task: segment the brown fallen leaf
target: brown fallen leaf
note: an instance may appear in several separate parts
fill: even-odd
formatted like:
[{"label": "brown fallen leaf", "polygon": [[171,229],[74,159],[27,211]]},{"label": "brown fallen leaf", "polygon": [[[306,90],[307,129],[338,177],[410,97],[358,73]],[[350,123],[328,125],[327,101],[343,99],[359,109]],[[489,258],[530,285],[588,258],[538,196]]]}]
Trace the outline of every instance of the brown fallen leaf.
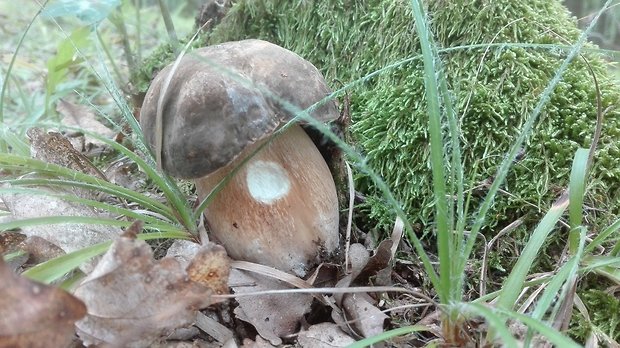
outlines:
[{"label": "brown fallen leaf", "polygon": [[8,267],[15,272],[26,263],[29,257],[28,252],[22,249],[20,246],[27,237],[20,233],[12,231],[5,231],[0,234],[0,258],[5,257]]},{"label": "brown fallen leaf", "polygon": [[308,329],[300,332],[297,337],[297,344],[302,348],[325,347],[325,348],[334,347],[345,347],[352,344],[356,341],[346,334],[334,323],[321,323],[309,327]]},{"label": "brown fallen leaf", "polygon": [[[33,127],[27,130],[27,134],[30,140],[31,156],[42,161],[71,169],[108,182],[108,178],[95,166],[80,152],[74,148],[70,141],[61,134],[56,132],[47,132],[40,128]],[[101,192],[84,188],[72,187],[69,190],[79,197],[96,200],[101,196],[105,197]]]},{"label": "brown fallen leaf", "polygon": [[[94,133],[109,139],[113,139],[115,132],[99,121],[93,109],[89,106],[77,104],[61,99],[57,105],[57,111],[62,117],[62,121],[63,125],[82,129],[82,130]],[[109,147],[105,143],[93,137],[86,135],[81,136],[80,146],[75,146],[77,142],[72,142],[75,148],[81,152],[87,154],[91,153],[104,152]]]},{"label": "brown fallen leaf", "polygon": [[[369,337],[374,336],[383,332],[384,321],[389,317],[375,306],[376,301],[366,293],[345,293],[343,294],[333,294],[337,304],[343,311],[332,311],[332,319],[339,325],[341,329],[353,335],[358,335],[362,337]],[[370,276],[375,275],[383,269],[389,269],[391,241],[387,240],[380,244],[374,257],[370,257],[368,252],[364,246],[360,244],[351,244],[350,249],[351,273],[339,281],[336,286],[338,288],[346,288],[361,281],[361,285],[366,285]]]},{"label": "brown fallen leaf", "polygon": [[54,244],[49,242],[42,238],[35,236],[31,236],[17,246],[29,254],[27,262],[28,264],[35,265],[49,260],[53,258],[61,256],[65,253],[61,248]]},{"label": "brown fallen leaf", "polygon": [[[191,280],[188,274],[177,260],[167,257],[157,261],[153,259],[152,250],[145,242],[121,236],[113,244],[94,270],[76,289],[75,295],[86,303],[88,310],[87,317],[76,324],[78,334],[86,345],[102,345],[144,347],[171,333],[174,329],[192,324],[196,317],[196,311],[217,302],[211,297],[212,290],[204,285]],[[227,271],[223,269],[216,272],[211,268],[215,265],[224,268],[228,267],[227,257],[222,247],[210,244],[200,249],[195,259],[205,263],[206,270],[193,270],[192,273],[212,275],[208,279],[213,280],[218,288],[222,282],[213,275],[217,274],[227,275]]]},{"label": "brown fallen leaf", "polygon": [[[387,273],[389,276],[379,279],[375,279],[372,283],[376,285],[383,285],[387,286],[391,285],[389,277],[391,270],[390,264],[392,257],[391,249],[394,243],[391,239],[383,240],[376,249],[373,256],[369,259],[367,263],[355,279],[355,282],[359,284],[368,284],[371,278],[375,277],[379,278],[382,273]],[[380,279],[380,283],[376,282]]]},{"label": "brown fallen leaf", "polygon": [[[82,249],[95,244],[113,239],[122,233],[120,228],[113,226],[78,223],[64,223],[62,224],[30,225],[21,227],[20,232],[29,237],[37,236],[59,247],[66,253]],[[11,213],[12,220],[17,220],[53,216],[104,217],[102,213],[88,206],[63,200],[50,195],[23,193],[6,193],[0,194],[0,198],[4,201]],[[83,264],[80,268],[88,274],[96,261]],[[43,187],[38,187],[39,190],[46,191],[56,195],[64,192]],[[49,259],[57,254],[47,255]],[[43,260],[45,255],[39,255]]]},{"label": "brown fallen leaf", "polygon": [[[346,288],[350,286],[356,278],[362,271],[367,264],[370,258],[369,253],[364,246],[358,243],[350,245],[349,257],[351,273],[340,279],[336,285],[337,288]],[[339,305],[341,305],[344,294],[342,293],[335,293],[334,297]]]},{"label": "brown fallen leaf", "polygon": [[264,339],[260,336],[256,336],[254,341],[246,337],[243,341],[242,348],[274,348],[275,346],[273,345],[268,341]]},{"label": "brown fallen leaf", "polygon": [[206,287],[214,294],[220,295],[228,293],[228,281],[230,270],[229,260],[226,253],[225,249],[221,246],[210,243],[206,248],[203,247],[194,257],[190,262],[186,269],[188,275],[190,280]]},{"label": "brown fallen leaf", "polygon": [[354,293],[352,294],[346,294],[343,300],[342,306],[346,314],[346,318],[351,326],[355,328],[357,333],[364,337],[370,337],[375,336],[383,332],[385,322],[389,317],[374,305],[377,302],[365,293]]},{"label": "brown fallen leaf", "polygon": [[56,132],[46,132],[40,128],[34,127],[27,130],[27,134],[30,139],[31,151],[31,156],[46,162],[55,164],[91,175],[107,181],[105,175],[87,158],[74,148],[70,141],[61,134]]},{"label": "brown fallen leaf", "polygon": [[85,315],[86,309],[82,302],[70,294],[60,289],[35,282],[17,275],[11,271],[0,257],[0,317],[0,347],[63,347],[68,345],[74,337],[74,323]]},{"label": "brown fallen leaf", "polygon": [[3,254],[16,251],[18,248],[19,244],[23,242],[26,238],[26,236],[20,233],[16,232],[9,231],[5,231],[0,234],[0,254]]},{"label": "brown fallen leaf", "polygon": [[0,258],[4,258],[4,260],[11,271],[18,273],[17,271],[27,262],[30,256],[27,251],[22,249],[19,245],[27,238],[23,234],[11,231],[5,231],[0,234]]},{"label": "brown fallen leaf", "polygon": [[[253,325],[260,335],[276,346],[282,343],[281,337],[295,333],[298,329],[300,320],[310,309],[313,299],[312,295],[299,293],[289,294],[244,296],[236,298],[239,305],[234,311],[237,318]],[[230,274],[229,283],[233,291],[237,294],[270,290],[291,289],[290,285],[262,275],[244,271],[232,269]]]},{"label": "brown fallen leaf", "polygon": [[202,313],[198,311],[195,325],[201,330],[221,344],[224,345],[228,342],[233,341],[235,335],[231,329],[224,325],[220,323],[219,318],[215,319]]}]

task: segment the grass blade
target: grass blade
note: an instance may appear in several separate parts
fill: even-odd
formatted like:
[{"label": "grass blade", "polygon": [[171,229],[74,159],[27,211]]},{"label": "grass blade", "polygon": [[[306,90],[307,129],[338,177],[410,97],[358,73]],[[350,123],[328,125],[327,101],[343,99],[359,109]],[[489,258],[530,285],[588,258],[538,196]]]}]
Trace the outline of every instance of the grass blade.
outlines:
[{"label": "grass blade", "polygon": [[104,253],[110,246],[112,242],[108,241],[90,246],[71,253],[66,254],[48,261],[39,264],[29,269],[21,274],[33,280],[48,284],[56,280],[80,266],[81,264],[94,257]]},{"label": "grass blade", "polygon": [[29,156],[30,152],[30,146],[24,142],[23,139],[14,133],[6,127],[4,128],[0,130],[1,136],[0,134],[0,139],[6,143],[11,149],[13,153],[25,156]]},{"label": "grass blade", "polygon": [[[579,234],[579,243],[577,252],[570,258],[550,280],[541,297],[537,299],[537,304],[534,310],[530,315],[533,319],[541,320],[546,312],[550,309],[558,294],[561,301],[557,301],[558,306],[567,298],[566,293],[572,289],[572,285],[576,282],[579,270],[579,263],[583,256],[586,236],[585,229],[580,229],[582,233]],[[533,335],[531,328],[526,337],[524,346],[528,347]],[[556,311],[553,312],[552,318],[556,318]],[[559,293],[563,286],[562,294]],[[571,295],[569,299],[574,299]]]},{"label": "grass blade", "polygon": [[548,235],[554,228],[556,224],[568,206],[568,196],[562,195],[553,205],[535,229],[509,276],[504,282],[497,304],[498,308],[507,309],[512,309],[523,287],[526,277],[529,272],[530,268]]},{"label": "grass blade", "polygon": [[515,348],[519,347],[517,342],[508,329],[505,324],[505,318],[501,317],[496,314],[494,310],[484,305],[476,303],[469,303],[464,306],[472,312],[485,318],[490,328],[494,330],[498,334],[502,341],[502,346],[507,347]]},{"label": "grass blade", "polygon": [[438,58],[433,49],[434,45],[427,25],[422,3],[418,0],[411,0],[415,25],[420,42],[424,65],[424,76],[428,115],[428,124],[430,140],[432,177],[436,211],[435,215],[437,243],[440,265],[439,279],[441,286],[437,290],[442,303],[447,303],[455,299],[451,298],[452,271],[451,264],[452,234],[448,222],[448,206],[446,198],[446,187],[443,144],[442,137],[441,123],[440,97],[435,64]]},{"label": "grass blade", "polygon": [[111,226],[126,227],[130,226],[132,222],[128,221],[118,220],[112,218],[108,218],[87,216],[47,216],[43,217],[26,218],[14,221],[4,222],[0,222],[0,231],[5,231],[28,226],[37,226],[55,224],[94,224]]},{"label": "grass blade", "polygon": [[[81,198],[71,193],[65,194],[60,194],[54,193],[44,190],[29,188],[16,188],[0,187],[0,193],[36,195],[40,195],[57,198],[66,201],[84,205],[106,211],[117,216],[127,217],[133,219],[143,221],[145,224],[145,229],[154,229],[160,231],[181,231],[180,226],[174,225],[164,220],[147,215],[141,214],[132,210],[128,209],[122,207],[93,200]],[[42,180],[42,185],[46,182]],[[76,186],[70,184],[72,188]]]},{"label": "grass blade", "polygon": [[554,347],[571,348],[577,348],[582,347],[567,336],[556,330],[544,323],[538,320],[534,319],[527,315],[522,314],[511,311],[502,310],[498,310],[505,315],[514,319],[520,321],[530,328],[542,335],[552,343]]},{"label": "grass blade", "polygon": [[171,220],[175,220],[174,214],[170,208],[163,204],[142,194],[137,192],[84,173],[60,166],[27,157],[10,154],[4,154],[0,153],[0,168],[22,172],[36,172],[49,175],[55,177],[61,176],[69,179],[69,181],[57,179],[27,179],[5,180],[4,182],[16,184],[48,185],[74,185],[101,191],[145,205],[157,212],[167,217]]},{"label": "grass blade", "polygon": [[[101,243],[72,252],[42,263],[35,266],[24,272],[23,275],[40,282],[46,283],[50,283],[58,279],[78,267],[83,263],[94,257],[104,253],[108,249],[112,241]],[[170,232],[166,233],[144,233],[138,235],[138,239],[145,240],[169,238],[180,239],[186,239],[190,237],[187,233]]]},{"label": "grass blade", "polygon": [[569,236],[569,250],[571,254],[575,254],[580,243],[579,232],[579,228],[582,224],[583,214],[583,206],[588,167],[589,150],[581,148],[579,148],[576,152],[573,162],[570,178],[569,187],[569,221],[571,230]]},{"label": "grass blade", "polygon": [[420,325],[414,325],[390,330],[382,333],[378,335],[363,339],[356,342],[348,346],[347,348],[361,348],[370,346],[376,343],[383,342],[396,337],[402,336],[416,332],[428,331],[427,327]]},{"label": "grass blade", "polygon": [[[181,192],[175,180],[168,175],[160,172],[155,167],[154,161],[151,165],[138,155],[121,144],[91,132],[84,132],[87,134],[103,142],[124,155],[137,164],[162,192],[173,209],[174,212],[178,213],[178,217],[185,228],[193,234],[197,233],[197,218],[194,217],[185,195]],[[150,154],[144,154],[149,156]]]},{"label": "grass blade", "polygon": [[620,218],[614,222],[608,227],[604,230],[599,233],[586,247],[585,252],[590,254],[596,248],[606,242],[608,238],[612,236],[617,233],[620,228]]}]

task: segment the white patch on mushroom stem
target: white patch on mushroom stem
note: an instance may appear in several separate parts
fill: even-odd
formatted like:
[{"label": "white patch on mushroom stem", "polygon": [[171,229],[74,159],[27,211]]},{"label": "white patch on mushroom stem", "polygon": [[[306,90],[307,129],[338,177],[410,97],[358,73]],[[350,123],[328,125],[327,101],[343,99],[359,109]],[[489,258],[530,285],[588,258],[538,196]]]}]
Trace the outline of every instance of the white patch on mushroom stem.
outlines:
[{"label": "white patch on mushroom stem", "polygon": [[287,195],[290,189],[290,181],[286,171],[278,164],[274,162],[262,161],[258,160],[248,164],[246,179],[246,183],[250,194],[255,200],[266,204],[270,204]]}]

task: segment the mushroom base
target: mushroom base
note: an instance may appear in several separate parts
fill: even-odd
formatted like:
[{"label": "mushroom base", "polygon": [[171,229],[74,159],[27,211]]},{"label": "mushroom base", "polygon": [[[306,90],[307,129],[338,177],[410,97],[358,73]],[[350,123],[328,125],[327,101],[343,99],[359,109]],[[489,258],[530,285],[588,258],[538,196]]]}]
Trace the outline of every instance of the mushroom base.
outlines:
[{"label": "mushroom base", "polygon": [[[329,169],[320,153],[308,136],[299,125],[295,125],[276,138],[240,168],[218,194],[204,213],[212,235],[223,244],[232,258],[254,262],[274,267],[303,277],[310,268],[320,261],[322,255],[329,255],[337,249],[339,244],[338,200],[335,185]],[[224,178],[261,144],[264,140],[249,148],[229,165],[205,177],[195,180],[200,199],[204,199],[213,189]]]}]

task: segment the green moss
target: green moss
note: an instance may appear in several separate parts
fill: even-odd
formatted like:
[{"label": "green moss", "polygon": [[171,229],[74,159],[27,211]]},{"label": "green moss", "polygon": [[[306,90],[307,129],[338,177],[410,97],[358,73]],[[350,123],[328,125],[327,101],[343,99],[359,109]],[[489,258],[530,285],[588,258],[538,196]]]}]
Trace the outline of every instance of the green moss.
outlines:
[{"label": "green moss", "polygon": [[171,45],[167,43],[168,44],[163,44],[157,47],[155,51],[152,53],[139,64],[139,68],[135,71],[132,71],[130,76],[131,88],[132,94],[138,94],[146,92],[152,80],[157,73],[161,69],[174,59],[174,53]]},{"label": "green moss", "polygon": [[[159,46],[139,64],[139,68],[131,73],[130,77],[131,89],[132,94],[138,95],[146,92],[152,80],[161,69],[172,62],[177,56],[170,43],[166,43]],[[204,46],[204,39],[202,35],[200,35],[190,44],[190,49],[198,48]],[[184,47],[192,37],[193,33],[184,38],[179,40],[180,47]]]},{"label": "green moss", "polygon": [[606,292],[598,290],[587,290],[579,294],[586,307],[590,321],[586,320],[582,314],[578,313],[571,323],[569,330],[569,334],[579,341],[584,342],[586,341],[593,329],[606,335],[617,342],[620,338],[620,299]]},{"label": "green moss", "polygon": [[[387,65],[420,54],[408,1],[339,1],[239,0],[209,38],[210,43],[252,38],[262,38],[289,48],[314,63],[336,87],[335,81],[350,82]],[[565,51],[515,47],[508,44],[498,48],[453,50],[441,56],[460,117],[466,179],[472,180],[473,187],[493,176],[506,151],[565,56]],[[361,151],[367,156],[368,164],[386,180],[412,221],[428,225],[433,215],[426,110],[421,62],[415,60],[397,69],[390,70],[349,91],[352,103],[353,135]],[[487,218],[489,230],[524,216],[536,220],[567,182],[573,154],[577,147],[589,146],[596,118],[595,90],[593,81],[583,61],[575,61],[569,68],[545,109],[527,145],[524,158],[514,166],[493,209]],[[559,1],[543,0],[528,1],[428,0],[429,19],[439,46],[443,48],[485,43],[520,43],[565,45],[576,40],[580,32]],[[613,110],[607,116],[603,139],[600,145],[588,202],[591,206],[616,212],[620,173],[619,128],[618,112]],[[356,187],[368,194],[370,215],[383,227],[390,226],[395,216],[368,178],[360,174]],[[586,54],[601,84],[604,107],[615,105],[620,98],[619,90],[606,76],[606,66],[600,56]]]}]

